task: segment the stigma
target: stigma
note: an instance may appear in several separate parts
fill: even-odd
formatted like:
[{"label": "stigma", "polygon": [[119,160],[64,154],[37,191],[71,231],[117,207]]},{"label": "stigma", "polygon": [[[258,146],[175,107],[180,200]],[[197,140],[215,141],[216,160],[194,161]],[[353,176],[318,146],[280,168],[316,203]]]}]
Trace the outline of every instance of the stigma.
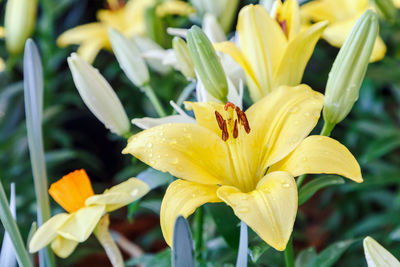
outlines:
[{"label": "stigma", "polygon": [[227,141],[231,135],[234,139],[238,138],[239,134],[239,129],[241,125],[247,134],[249,134],[251,129],[247,118],[245,113],[241,109],[230,102],[227,102],[224,108],[226,115],[226,119],[217,111],[215,111],[215,115],[218,126],[222,132],[221,137],[223,141]]}]

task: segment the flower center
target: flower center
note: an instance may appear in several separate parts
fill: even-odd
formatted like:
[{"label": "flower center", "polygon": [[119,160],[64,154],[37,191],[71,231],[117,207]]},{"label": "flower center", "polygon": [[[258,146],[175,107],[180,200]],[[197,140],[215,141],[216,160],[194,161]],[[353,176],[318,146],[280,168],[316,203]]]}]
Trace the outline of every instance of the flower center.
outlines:
[{"label": "flower center", "polygon": [[215,115],[218,125],[222,132],[222,136],[221,137],[223,141],[227,141],[231,135],[235,140],[239,135],[239,130],[241,125],[247,134],[249,134],[251,129],[245,113],[241,109],[230,102],[227,102],[224,108],[226,112],[227,116],[226,120],[218,111],[215,111]]}]

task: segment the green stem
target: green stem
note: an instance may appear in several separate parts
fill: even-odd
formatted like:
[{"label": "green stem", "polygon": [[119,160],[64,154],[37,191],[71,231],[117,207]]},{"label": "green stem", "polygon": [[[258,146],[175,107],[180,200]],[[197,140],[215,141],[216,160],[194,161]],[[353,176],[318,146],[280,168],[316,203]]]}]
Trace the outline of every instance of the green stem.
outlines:
[{"label": "green stem", "polygon": [[158,114],[160,117],[164,117],[167,115],[158,98],[154,92],[153,88],[149,85],[144,85],[141,89],[143,90],[150,101]]},{"label": "green stem", "polygon": [[28,253],[24,245],[24,243],[16,223],[13,217],[9,208],[9,204],[3,187],[0,182],[0,219],[5,229],[9,235],[14,247],[17,259],[19,265],[23,267],[33,267],[33,266]]},{"label": "green stem", "polygon": [[326,136],[330,136],[330,135],[332,131],[335,126],[335,124],[325,121],[324,122],[323,129],[321,131],[320,135]]},{"label": "green stem", "polygon": [[194,235],[195,241],[195,250],[197,253],[196,259],[198,262],[202,259],[202,255],[203,239],[203,232],[204,212],[204,208],[201,206],[196,210],[195,215],[195,231]]},{"label": "green stem", "polygon": [[294,267],[294,255],[293,246],[292,237],[291,237],[284,252],[285,262],[285,266],[288,267]]},{"label": "green stem", "polygon": [[304,174],[300,175],[297,179],[297,186],[299,190],[301,186],[307,176],[306,174]]}]

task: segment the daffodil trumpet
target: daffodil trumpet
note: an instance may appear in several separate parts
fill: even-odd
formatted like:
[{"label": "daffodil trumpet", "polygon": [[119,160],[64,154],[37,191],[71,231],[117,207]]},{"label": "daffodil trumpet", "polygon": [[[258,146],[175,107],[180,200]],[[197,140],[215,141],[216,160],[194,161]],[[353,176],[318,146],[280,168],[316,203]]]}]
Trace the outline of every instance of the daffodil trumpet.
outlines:
[{"label": "daffodil trumpet", "polygon": [[296,0],[286,0],[283,5],[280,0],[276,2],[275,14],[270,15],[264,7],[260,5],[248,5],[242,8],[239,14],[237,29],[239,40],[240,48],[231,42],[225,42],[214,44],[215,49],[228,54],[245,70],[246,78],[252,100],[257,101],[281,85],[295,86],[301,83],[302,78],[306,65],[312,54],[315,46],[326,26],[328,22],[320,22],[306,30],[301,31],[300,26],[300,15],[299,6]]},{"label": "daffodil trumpet", "polygon": [[314,91],[306,85],[300,85],[295,87],[281,86],[251,106],[246,112],[231,103],[225,105],[212,102],[185,103],[194,110],[197,124],[173,123],[153,127],[131,137],[123,153],[129,153],[155,169],[170,173],[179,179],[170,184],[162,201],[160,215],[161,227],[165,239],[170,245],[175,219],[180,215],[187,217],[199,207],[208,202],[224,202],[232,208],[237,217],[248,225],[268,244],[278,250],[284,250],[292,232],[298,205],[297,187],[294,178],[305,173],[314,174],[324,173],[341,175],[357,182],[362,182],[361,170],[356,160],[346,147],[333,139],[323,136],[308,136],[318,121],[323,103],[323,95]]},{"label": "daffodil trumpet", "polygon": [[[96,228],[102,217],[107,213],[120,208],[144,196],[149,190],[149,186],[140,180],[135,178],[131,178],[122,183],[105,190],[103,194],[94,194],[89,177],[84,170],[77,170],[68,174],[58,181],[52,184],[48,192],[58,204],[64,208],[67,212],[57,214],[44,223],[34,234],[29,244],[29,252],[33,253],[50,244],[52,249],[59,257],[64,258],[68,257],[75,249],[80,242],[84,242]],[[97,232],[104,232],[103,228]]]}]

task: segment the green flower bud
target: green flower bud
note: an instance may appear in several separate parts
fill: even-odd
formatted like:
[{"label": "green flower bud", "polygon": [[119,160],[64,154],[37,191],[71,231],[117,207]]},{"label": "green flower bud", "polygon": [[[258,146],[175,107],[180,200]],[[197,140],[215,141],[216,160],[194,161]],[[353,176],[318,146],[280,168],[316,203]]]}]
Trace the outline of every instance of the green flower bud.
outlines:
[{"label": "green flower bud", "polygon": [[190,54],[194,64],[195,69],[202,83],[210,95],[222,102],[226,102],[228,90],[227,81],[224,70],[216,53],[210,41],[201,29],[196,26],[192,26],[187,35],[187,41]]},{"label": "green flower bud", "polygon": [[394,5],[393,0],[373,0],[374,3],[376,7],[377,11],[380,16],[384,18],[388,21],[392,23],[395,21],[397,9],[396,8]]},{"label": "green flower bud", "polygon": [[152,8],[147,8],[145,12],[145,16],[146,34],[153,40],[164,48],[170,48],[171,40],[171,36],[169,36],[166,32],[167,26],[165,22],[162,17],[158,16],[156,11],[156,7],[150,7]]},{"label": "green flower bud", "polygon": [[367,10],[357,21],[338,54],[334,62],[327,81],[323,114],[325,122],[334,126],[345,118],[351,110],[355,102],[358,98],[360,87],[364,78],[377,35],[378,31],[378,21],[377,16],[372,10]]},{"label": "green flower bud", "polygon": [[186,43],[183,39],[178,37],[174,37],[173,42],[173,48],[175,52],[178,65],[180,70],[184,76],[188,79],[194,79],[195,77],[194,67],[193,62],[190,56],[188,48]]},{"label": "green flower bud", "polygon": [[116,30],[110,28],[108,34],[112,47],[113,51],[121,68],[134,85],[135,84],[137,87],[141,87],[148,83],[150,78],[148,69],[146,64],[140,53],[139,49],[136,45],[133,40],[128,39]]},{"label": "green flower bud", "polygon": [[7,2],[5,16],[6,46],[8,51],[13,54],[19,54],[23,49],[26,41],[31,35],[34,29],[36,17],[37,6],[38,0],[8,0]]}]

